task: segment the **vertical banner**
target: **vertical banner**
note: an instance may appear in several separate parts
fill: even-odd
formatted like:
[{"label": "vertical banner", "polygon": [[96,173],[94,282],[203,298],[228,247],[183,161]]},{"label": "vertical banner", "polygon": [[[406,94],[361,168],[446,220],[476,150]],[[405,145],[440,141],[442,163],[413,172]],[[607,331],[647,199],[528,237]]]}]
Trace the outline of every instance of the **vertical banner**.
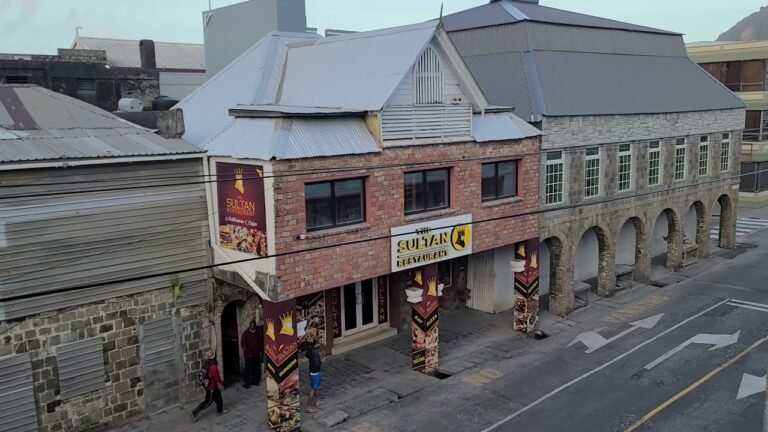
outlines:
[{"label": "vertical banner", "polygon": [[263,300],[265,337],[266,377],[268,422],[272,430],[279,432],[286,432],[299,430],[301,423],[299,388],[298,352],[296,320],[296,300],[291,300],[275,303]]},{"label": "vertical banner", "polygon": [[259,166],[243,164],[216,163],[219,231],[219,243],[221,247],[259,256],[268,256],[263,168]]},{"label": "vertical banner", "polygon": [[430,264],[421,268],[412,270],[411,287],[422,289],[422,297],[420,302],[412,304],[412,369],[424,373],[430,373],[436,371],[438,367],[439,348],[438,343],[439,330],[438,311],[437,264]]},{"label": "vertical banner", "polygon": [[341,321],[340,288],[335,288],[327,291],[328,299],[329,306],[331,311],[332,321],[333,337],[338,338],[342,336],[341,329]]},{"label": "vertical banner", "polygon": [[515,296],[514,309],[514,330],[529,333],[535,330],[539,317],[539,266],[538,262],[539,254],[539,239],[537,238],[515,244],[515,258],[520,261],[524,261],[524,266],[520,270],[515,272],[514,281]]},{"label": "vertical banner", "polygon": [[377,307],[378,317],[378,323],[381,324],[385,323],[389,321],[388,308],[388,290],[388,276],[382,276],[377,278],[378,303]]}]

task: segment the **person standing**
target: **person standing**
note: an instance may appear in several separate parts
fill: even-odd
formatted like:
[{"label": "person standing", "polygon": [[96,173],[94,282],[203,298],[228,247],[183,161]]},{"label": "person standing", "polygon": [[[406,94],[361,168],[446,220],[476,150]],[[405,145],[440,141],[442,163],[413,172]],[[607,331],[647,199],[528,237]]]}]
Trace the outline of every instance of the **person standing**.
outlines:
[{"label": "person standing", "polygon": [[241,345],[243,352],[245,361],[245,365],[243,373],[243,387],[248,388],[252,385],[260,386],[261,377],[261,347],[262,337],[255,320],[251,320],[249,327],[241,336]]},{"label": "person standing", "polygon": [[217,411],[217,415],[222,415],[228,413],[228,410],[223,409],[223,400],[219,386],[224,384],[218,370],[218,366],[214,351],[210,350],[207,353],[207,360],[202,369],[203,375],[200,379],[206,390],[205,400],[201,403],[193,410],[192,415],[193,421],[197,422],[199,413],[207,408],[215,402]]},{"label": "person standing", "polygon": [[319,346],[319,342],[316,340],[311,340],[306,343],[306,357],[309,363],[310,383],[310,388],[311,388],[308,399],[307,406],[305,411],[309,413],[315,413],[317,410],[319,405],[318,394],[321,382],[321,376],[322,360],[318,350]]}]

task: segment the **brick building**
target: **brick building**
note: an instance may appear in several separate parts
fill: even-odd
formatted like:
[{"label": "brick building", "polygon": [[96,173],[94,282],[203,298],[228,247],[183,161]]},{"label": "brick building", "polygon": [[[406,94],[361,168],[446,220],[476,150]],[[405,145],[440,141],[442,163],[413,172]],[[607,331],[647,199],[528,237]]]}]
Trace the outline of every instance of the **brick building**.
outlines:
[{"label": "brick building", "polygon": [[[535,289],[537,232],[539,131],[505,110],[489,106],[438,22],[321,39],[310,35],[271,34],[178,105],[187,124],[185,137],[208,149],[210,171],[218,181],[211,191],[211,208],[218,208],[213,256],[217,263],[230,263],[217,272],[221,291],[240,285],[242,300],[256,292],[262,300],[268,358],[275,322],[284,324],[280,334],[294,334],[283,318],[296,309],[297,332],[302,334],[304,322],[329,351],[336,353],[395,334],[400,328],[411,328],[413,318],[405,289],[415,304],[429,303],[435,320],[438,296],[445,306],[454,301],[493,312],[511,309],[516,303],[515,272],[527,272],[526,289]],[[535,317],[535,299],[525,299],[519,309]],[[276,303],[290,305],[277,316],[269,311]],[[232,350],[222,345],[223,363]],[[437,359],[436,345],[427,366]],[[217,307],[224,312],[230,296]],[[481,254],[476,263],[467,260]]]},{"label": "brick building", "polygon": [[195,398],[199,389],[195,382],[195,371],[200,368],[201,351],[210,344],[212,333],[207,320],[211,280],[209,270],[181,271],[206,266],[210,261],[204,186],[199,180],[180,182],[178,178],[199,179],[203,172],[204,152],[180,139],[165,139],[84,102],[40,87],[25,85],[0,85],[0,184],[0,369],[0,430],[71,431],[100,429],[144,417]]},{"label": "brick building", "polygon": [[687,58],[685,46],[680,34],[540,6],[537,0],[502,0],[444,17],[445,29],[491,104],[516,107],[515,114],[542,129],[540,236],[543,240],[541,291],[548,296],[550,311],[564,315],[589,301],[590,291],[607,297],[632,280],[649,282],[652,257],[666,254],[667,267],[674,270],[709,252],[713,214],[719,216],[719,246],[734,247],[740,149],[746,105]]}]

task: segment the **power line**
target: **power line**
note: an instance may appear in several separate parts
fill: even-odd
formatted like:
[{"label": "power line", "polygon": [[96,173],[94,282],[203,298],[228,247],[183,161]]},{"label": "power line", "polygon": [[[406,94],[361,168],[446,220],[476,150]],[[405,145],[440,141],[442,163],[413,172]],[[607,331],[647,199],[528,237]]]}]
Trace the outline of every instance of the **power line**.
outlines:
[{"label": "power line", "polygon": [[[51,295],[83,290],[121,283],[125,283],[166,276],[173,276],[183,273],[212,269],[223,266],[234,265],[266,259],[306,253],[388,239],[413,234],[409,233],[393,234],[361,239],[333,244],[314,247],[300,250],[230,261],[222,263],[164,272],[112,281],[100,282],[83,285],[62,288],[41,293],[20,295],[3,298],[3,302],[28,299],[38,297],[42,295]],[[516,214],[483,219],[466,223],[431,228],[435,230],[451,228],[466,225],[477,225],[502,220],[519,218],[541,214],[614,202],[632,199],[645,196],[661,194],[694,187],[731,180],[756,173],[751,173],[709,180],[710,181],[680,186],[664,190],[613,198],[597,202],[587,202],[574,205],[554,207]]]},{"label": "power line", "polygon": [[[340,173],[382,169],[438,165],[463,162],[490,160],[498,160],[498,156],[480,156],[452,159],[387,164],[340,167],[332,169],[319,168],[300,170],[285,170],[278,174],[252,177],[244,176],[243,180],[278,178],[313,175],[319,172],[326,173]],[[162,187],[183,186],[224,182],[234,180],[228,173],[227,178],[178,183],[165,183],[95,189],[71,190],[33,194],[5,195],[0,195],[0,200],[9,199],[32,198],[80,194],[85,193],[115,192],[129,190],[137,190]],[[577,153],[584,149],[594,147],[614,147],[629,144],[641,145],[653,140],[646,140],[642,141],[628,141],[624,143],[598,144],[575,146],[563,149],[538,150],[534,152],[508,154],[510,158],[521,158],[546,154],[554,152],[571,153]],[[30,185],[0,185],[0,189],[11,188],[89,184],[95,181],[77,181],[74,182],[38,183]],[[222,177],[222,174],[204,174],[187,176],[143,178],[148,181],[158,181],[176,179],[193,178]],[[134,182],[142,178],[140,176],[121,179],[97,181],[105,183],[121,181]],[[14,179],[15,182],[21,179]]]}]

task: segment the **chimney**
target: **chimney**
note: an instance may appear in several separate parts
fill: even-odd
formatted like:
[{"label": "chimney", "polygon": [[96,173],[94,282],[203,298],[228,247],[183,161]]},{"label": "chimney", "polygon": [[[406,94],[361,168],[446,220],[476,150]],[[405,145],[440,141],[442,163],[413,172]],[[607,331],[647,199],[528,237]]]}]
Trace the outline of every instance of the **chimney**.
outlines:
[{"label": "chimney", "polygon": [[151,40],[141,40],[139,44],[141,65],[142,69],[146,69],[153,70],[157,69],[156,57],[155,50],[155,43]]}]

